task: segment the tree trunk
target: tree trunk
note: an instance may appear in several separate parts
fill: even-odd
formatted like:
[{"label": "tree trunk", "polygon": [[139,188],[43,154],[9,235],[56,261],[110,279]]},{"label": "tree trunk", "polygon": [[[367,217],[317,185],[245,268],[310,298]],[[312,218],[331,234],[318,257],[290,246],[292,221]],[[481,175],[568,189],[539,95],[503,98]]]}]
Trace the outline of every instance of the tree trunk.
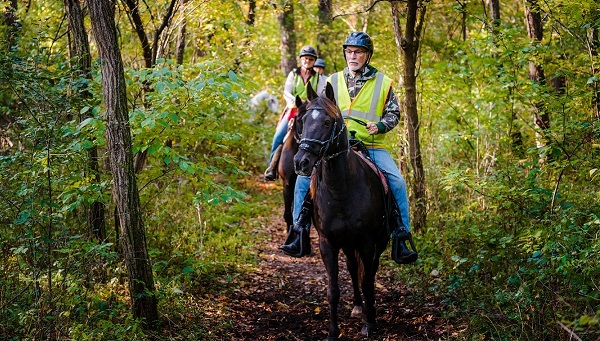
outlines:
[{"label": "tree trunk", "polygon": [[248,15],[246,19],[246,24],[249,26],[254,26],[255,21],[256,1],[254,0],[248,0],[249,7],[248,11]]},{"label": "tree trunk", "polygon": [[104,97],[104,105],[106,112],[106,134],[110,168],[113,175],[113,199],[118,212],[123,249],[128,273],[130,294],[134,317],[143,319],[146,326],[151,328],[155,326],[158,319],[157,302],[151,265],[147,250],[146,239],[133,163],[131,131],[129,125],[125,82],[123,65],[120,52],[118,48],[117,33],[114,21],[114,9],[111,5],[110,0],[88,0],[88,4],[93,32],[101,61],[102,84]]},{"label": "tree trunk", "polygon": [[281,62],[281,69],[284,76],[287,76],[292,69],[296,66],[296,39],[294,25],[293,0],[284,0],[279,2],[279,8],[277,8],[277,17],[280,29],[280,40]]},{"label": "tree trunk", "polygon": [[16,15],[17,7],[17,0],[11,0],[9,5],[4,9],[3,16],[4,23],[8,28],[5,36],[6,40],[6,45],[9,50],[12,50],[14,45],[16,41],[16,34],[20,26],[21,26]]},{"label": "tree trunk", "polygon": [[[527,23],[527,29],[528,37],[532,40],[532,44],[536,45],[540,44],[543,38],[543,28],[540,10],[537,0],[526,0],[526,4],[525,11]],[[537,134],[536,135],[536,143],[538,148],[542,147],[546,145],[545,132],[550,126],[550,118],[548,113],[544,111],[543,103],[540,99],[534,106],[533,119]],[[529,62],[529,78],[534,84],[538,84],[541,88],[546,85],[546,81],[543,66],[536,61],[533,60]]]},{"label": "tree trunk", "polygon": [[[79,74],[86,79],[91,80],[91,59],[88,39],[84,24],[84,17],[78,0],[63,0],[69,25],[69,31],[72,36],[69,47],[70,55],[72,61],[76,61],[76,65],[71,66],[72,71]],[[94,201],[90,206],[86,208],[86,217],[89,234],[94,237],[100,242],[106,242],[105,213],[105,204],[99,201]],[[100,178],[97,147],[94,146],[88,150],[88,156],[87,168],[85,172],[86,177],[92,178],[96,183],[100,183]],[[85,101],[89,100],[92,96],[86,86],[78,92]],[[80,122],[91,116],[82,113],[79,118]]]},{"label": "tree trunk", "polygon": [[413,224],[415,231],[424,228],[426,224],[427,212],[427,205],[425,175],[421,156],[419,134],[419,121],[417,105],[417,97],[416,80],[417,72],[416,67],[418,51],[420,46],[420,37],[426,11],[425,2],[417,0],[408,0],[407,7],[407,14],[405,34],[401,42],[401,47],[404,52],[404,80],[405,96],[404,103],[406,114],[411,164],[413,168],[414,182],[413,192],[414,196],[412,200],[415,206]]},{"label": "tree trunk", "polygon": [[318,27],[320,28],[317,33],[317,44],[316,48],[318,53],[318,55],[322,57],[324,48],[327,44],[330,39],[329,28],[331,24],[332,20],[332,14],[331,9],[332,7],[331,0],[318,0]]},{"label": "tree trunk", "polygon": [[[593,16],[592,26],[591,30],[589,48],[590,58],[592,61],[592,73],[595,77],[598,75],[600,68],[596,66],[593,61],[598,55],[598,51],[600,48],[600,42],[599,35],[600,25],[595,23],[598,23],[598,18],[599,16],[596,12]],[[594,81],[592,85],[593,89],[592,102],[594,111],[593,115],[598,118],[600,115],[600,93],[598,81]]]},{"label": "tree trunk", "polygon": [[[178,29],[177,39],[175,49],[175,55],[176,63],[179,65],[183,64],[184,55],[185,49],[186,37],[187,33],[186,30],[187,22],[185,12]],[[181,8],[185,10],[188,0],[181,0]]]},{"label": "tree trunk", "polygon": [[498,32],[498,28],[501,22],[500,21],[500,5],[499,0],[489,0],[490,12],[492,20],[491,21],[491,26],[492,34],[494,38],[494,40]]}]

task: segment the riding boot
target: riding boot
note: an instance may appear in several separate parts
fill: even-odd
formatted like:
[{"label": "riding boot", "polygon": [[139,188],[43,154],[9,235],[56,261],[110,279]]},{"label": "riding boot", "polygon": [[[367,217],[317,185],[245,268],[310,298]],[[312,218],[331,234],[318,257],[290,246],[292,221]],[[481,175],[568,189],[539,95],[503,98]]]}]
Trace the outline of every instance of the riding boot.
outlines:
[{"label": "riding boot", "polygon": [[[408,264],[416,261],[418,257],[412,238],[411,233],[407,231],[403,224],[399,211],[394,207],[392,214],[392,223],[394,223],[395,227],[392,233],[392,250],[391,254],[394,261],[399,264]],[[408,241],[411,247],[407,247],[406,241]]]},{"label": "riding boot", "polygon": [[307,192],[307,195],[304,200],[302,206],[299,216],[293,227],[291,227],[285,242],[280,248],[285,253],[290,256],[298,258],[311,254],[310,233],[310,229],[312,210],[312,200]]},{"label": "riding boot", "polygon": [[268,168],[267,169],[264,174],[264,180],[267,181],[275,181],[278,177],[278,165],[282,150],[283,145],[281,143],[276,149],[274,153]]}]

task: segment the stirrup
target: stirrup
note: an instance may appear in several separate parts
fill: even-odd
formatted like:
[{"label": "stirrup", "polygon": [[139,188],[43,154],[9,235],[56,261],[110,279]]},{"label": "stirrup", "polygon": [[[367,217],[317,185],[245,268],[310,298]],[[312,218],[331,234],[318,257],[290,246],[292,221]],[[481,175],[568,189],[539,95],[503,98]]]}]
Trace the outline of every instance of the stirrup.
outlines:
[{"label": "stirrup", "polygon": [[[411,233],[403,229],[403,230],[393,236],[392,241],[392,250],[391,254],[394,261],[399,264],[407,264],[415,262],[418,258],[418,254],[415,247],[412,237]],[[410,250],[405,242],[408,240],[410,245]]]}]

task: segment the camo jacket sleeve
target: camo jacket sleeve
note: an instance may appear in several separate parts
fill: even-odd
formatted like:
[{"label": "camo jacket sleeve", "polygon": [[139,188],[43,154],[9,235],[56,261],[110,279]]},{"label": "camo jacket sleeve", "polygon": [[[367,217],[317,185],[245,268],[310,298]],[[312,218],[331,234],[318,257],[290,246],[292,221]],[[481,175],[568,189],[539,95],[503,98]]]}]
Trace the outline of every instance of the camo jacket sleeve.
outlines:
[{"label": "camo jacket sleeve", "polygon": [[381,120],[377,123],[378,129],[378,133],[381,134],[386,133],[393,129],[399,122],[400,116],[400,108],[396,96],[391,88],[384,106],[383,113]]}]

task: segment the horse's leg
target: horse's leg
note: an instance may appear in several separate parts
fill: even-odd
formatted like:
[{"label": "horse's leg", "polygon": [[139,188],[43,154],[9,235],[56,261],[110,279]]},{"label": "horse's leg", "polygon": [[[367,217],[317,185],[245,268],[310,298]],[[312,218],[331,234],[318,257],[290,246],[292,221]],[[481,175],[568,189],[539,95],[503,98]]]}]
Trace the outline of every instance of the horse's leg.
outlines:
[{"label": "horse's leg", "polygon": [[371,252],[367,252],[365,257],[361,259],[364,267],[364,272],[362,280],[362,290],[365,298],[364,311],[363,311],[366,318],[365,324],[362,329],[361,334],[364,336],[368,336],[376,332],[377,326],[376,321],[375,298],[375,277],[379,264],[379,260],[374,251],[376,250],[371,250]]},{"label": "horse's leg", "polygon": [[294,191],[295,182],[291,184],[288,180],[284,182],[283,190],[284,206],[284,212],[283,216],[285,223],[286,221],[287,233],[289,230],[293,225],[293,216],[292,211],[293,207]]},{"label": "horse's leg", "polygon": [[338,306],[340,297],[340,293],[338,279],[339,267],[338,260],[339,250],[334,250],[330,244],[324,238],[320,238],[319,244],[320,246],[320,253],[328,275],[328,297],[330,313],[330,325],[328,339],[326,340],[338,340],[340,332],[338,325],[338,321],[337,317],[338,313]]},{"label": "horse's leg", "polygon": [[347,260],[347,268],[351,277],[353,289],[353,309],[351,313],[351,317],[356,318],[362,318],[362,304],[363,304],[359,285],[358,270],[358,261],[355,252],[352,250],[344,250]]}]

